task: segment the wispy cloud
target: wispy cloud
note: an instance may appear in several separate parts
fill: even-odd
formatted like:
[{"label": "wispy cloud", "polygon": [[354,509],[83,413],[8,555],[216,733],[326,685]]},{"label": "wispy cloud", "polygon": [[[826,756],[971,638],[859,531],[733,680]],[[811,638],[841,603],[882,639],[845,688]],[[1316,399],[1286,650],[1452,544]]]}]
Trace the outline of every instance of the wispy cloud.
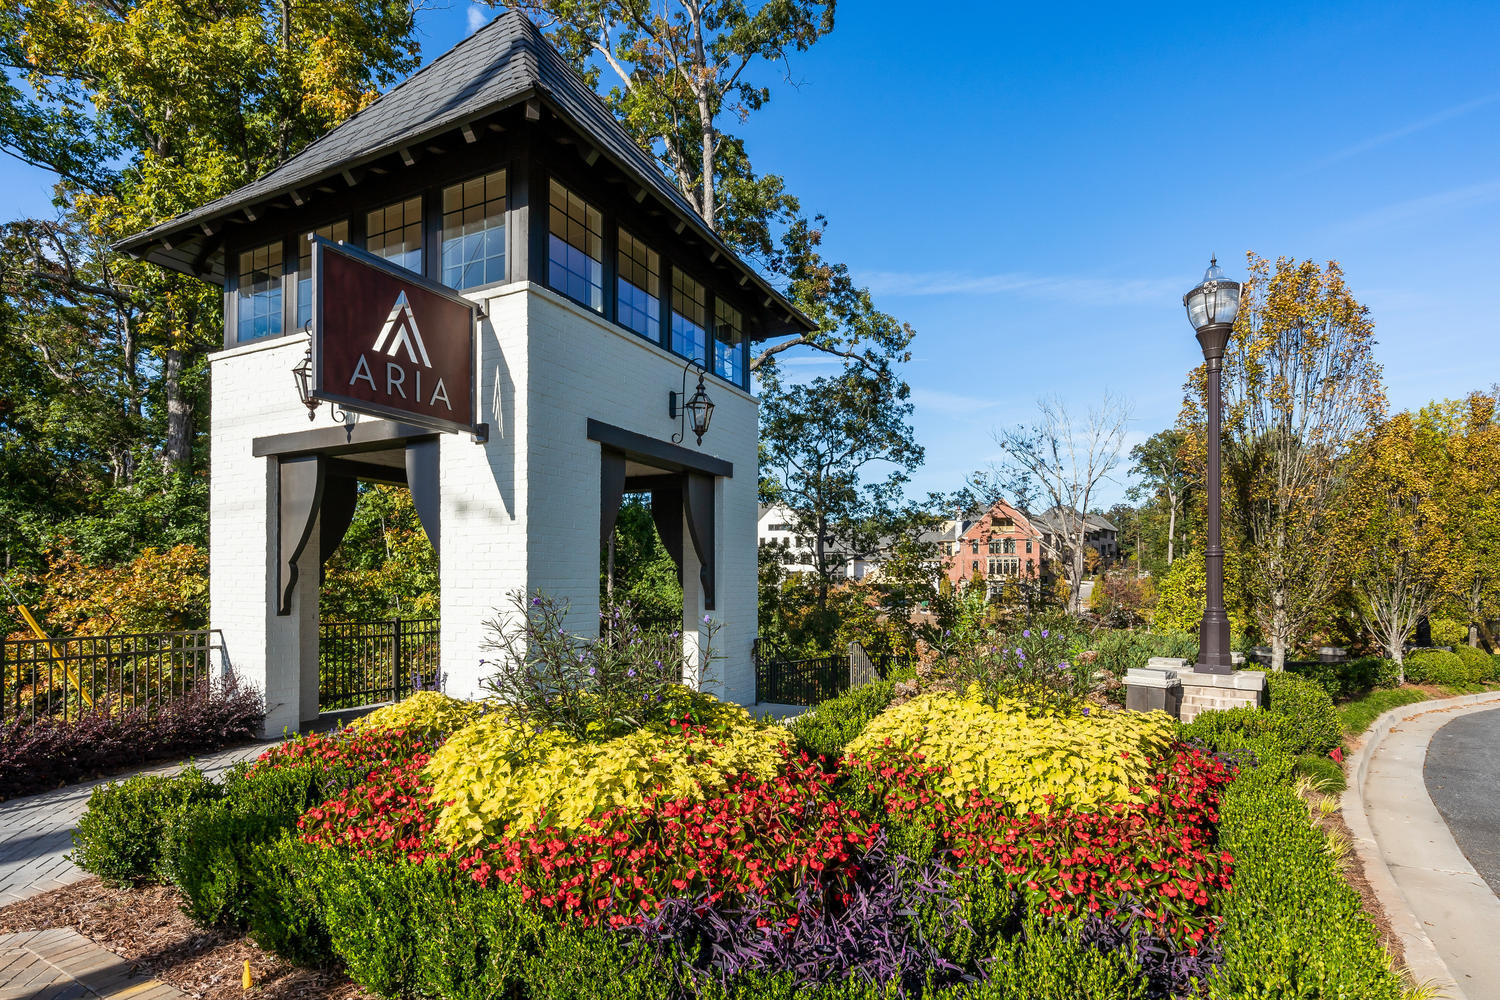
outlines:
[{"label": "wispy cloud", "polygon": [[1370,137],[1314,161],[1301,168],[1297,173],[1303,173],[1323,168],[1337,162],[1356,156],[1392,142],[1470,113],[1500,100],[1500,91],[1456,105],[1414,122]]},{"label": "wispy cloud", "polygon": [[1016,272],[1005,272],[979,275],[948,272],[882,272],[863,272],[858,279],[878,295],[901,296],[984,295],[1016,295],[1060,301],[1098,304],[1142,303],[1157,302],[1181,292],[1182,277],[1155,279],[1122,279],[1079,276],[1047,276]]},{"label": "wispy cloud", "polygon": [[471,3],[467,9],[467,33],[472,34],[485,25],[490,18],[491,10],[480,5]]},{"label": "wispy cloud", "polygon": [[1335,226],[1334,231],[1345,234],[1371,230],[1409,221],[1419,221],[1432,216],[1460,209],[1473,208],[1500,201],[1500,178],[1398,202],[1361,214]]},{"label": "wispy cloud", "polygon": [[913,386],[910,399],[918,411],[928,411],[950,416],[974,415],[1001,405],[1001,399],[972,396],[935,389],[924,388]]}]

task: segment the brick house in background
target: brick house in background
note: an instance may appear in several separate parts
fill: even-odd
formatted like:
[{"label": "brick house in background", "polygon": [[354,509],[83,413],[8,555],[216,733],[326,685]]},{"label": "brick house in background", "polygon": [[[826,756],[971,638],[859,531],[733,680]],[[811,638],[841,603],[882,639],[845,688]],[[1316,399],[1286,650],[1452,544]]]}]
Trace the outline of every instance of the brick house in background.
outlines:
[{"label": "brick house in background", "polygon": [[977,575],[986,581],[987,590],[993,592],[1008,579],[1016,578],[1042,580],[1045,570],[1043,533],[1024,512],[1002,501],[997,501],[981,514],[964,516],[952,522],[948,538],[941,543],[944,574],[953,585],[967,584]]}]

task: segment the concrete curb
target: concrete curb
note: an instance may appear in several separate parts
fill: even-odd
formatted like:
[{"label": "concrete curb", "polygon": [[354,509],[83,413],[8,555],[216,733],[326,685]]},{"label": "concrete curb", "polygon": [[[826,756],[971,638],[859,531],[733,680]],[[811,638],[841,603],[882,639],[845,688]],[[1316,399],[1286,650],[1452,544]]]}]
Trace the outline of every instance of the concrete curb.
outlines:
[{"label": "concrete curb", "polygon": [[[1456,709],[1479,710],[1500,706],[1500,692],[1488,692],[1402,705],[1379,716],[1364,735],[1364,742],[1352,764],[1349,785],[1341,800],[1341,813],[1352,834],[1354,846],[1368,881],[1403,945],[1406,969],[1417,982],[1433,983],[1452,1000],[1469,1000],[1425,929],[1423,921],[1414,913],[1407,895],[1398,884],[1377,843],[1369,818],[1365,792],[1371,761],[1392,727],[1425,714]],[[1414,808],[1424,803],[1438,827],[1447,828],[1425,791],[1425,784]],[[1452,851],[1463,857],[1453,842]]]}]

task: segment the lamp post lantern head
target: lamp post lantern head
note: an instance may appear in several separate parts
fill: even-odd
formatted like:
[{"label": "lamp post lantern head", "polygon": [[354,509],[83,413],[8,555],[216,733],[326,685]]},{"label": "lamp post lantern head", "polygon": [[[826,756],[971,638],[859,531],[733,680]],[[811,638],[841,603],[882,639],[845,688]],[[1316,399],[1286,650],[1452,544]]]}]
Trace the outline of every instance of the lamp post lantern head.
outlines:
[{"label": "lamp post lantern head", "polygon": [[1240,283],[1228,279],[1214,257],[1201,282],[1183,296],[1183,300],[1190,322],[1196,331],[1206,357],[1222,357],[1231,328],[1238,313],[1241,289]]}]

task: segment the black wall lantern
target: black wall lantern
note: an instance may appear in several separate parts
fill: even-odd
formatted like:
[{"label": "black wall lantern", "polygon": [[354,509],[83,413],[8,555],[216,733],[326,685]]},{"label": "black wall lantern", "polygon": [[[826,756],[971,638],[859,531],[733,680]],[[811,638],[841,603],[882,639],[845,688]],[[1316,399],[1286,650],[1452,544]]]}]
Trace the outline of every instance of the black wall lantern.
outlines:
[{"label": "black wall lantern", "polygon": [[[702,363],[693,358],[684,366],[681,392],[669,391],[669,416],[680,421],[680,431],[671,438],[673,443],[680,443],[685,439],[687,421],[691,420],[691,428],[699,445],[707,432],[715,405],[706,393],[704,381],[706,369]],[[696,367],[699,373],[696,389],[690,398],[686,395],[686,385],[688,372]]]},{"label": "black wall lantern", "polygon": [[320,403],[312,394],[312,361],[311,340],[303,359],[292,371],[298,394],[301,401],[307,408],[310,422],[315,420]]}]

